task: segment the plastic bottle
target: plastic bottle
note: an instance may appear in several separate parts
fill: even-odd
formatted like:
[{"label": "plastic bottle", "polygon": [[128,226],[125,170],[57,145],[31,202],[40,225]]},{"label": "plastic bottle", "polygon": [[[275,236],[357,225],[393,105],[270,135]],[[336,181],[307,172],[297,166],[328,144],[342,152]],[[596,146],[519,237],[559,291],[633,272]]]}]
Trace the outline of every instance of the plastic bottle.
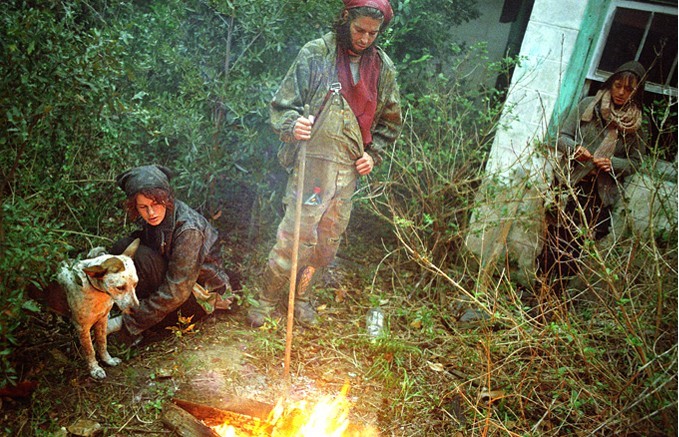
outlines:
[{"label": "plastic bottle", "polygon": [[368,311],[366,319],[366,329],[369,336],[373,339],[377,338],[383,332],[384,328],[384,313],[380,307],[374,307]]}]

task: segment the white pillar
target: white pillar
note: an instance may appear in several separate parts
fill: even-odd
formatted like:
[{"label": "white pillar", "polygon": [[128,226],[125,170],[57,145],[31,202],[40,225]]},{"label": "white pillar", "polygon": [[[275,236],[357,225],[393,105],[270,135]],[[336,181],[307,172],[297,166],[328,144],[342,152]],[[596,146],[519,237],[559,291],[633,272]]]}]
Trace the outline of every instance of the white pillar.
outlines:
[{"label": "white pillar", "polygon": [[505,106],[486,166],[486,176],[476,200],[477,205],[473,211],[466,243],[470,251],[479,258],[480,265],[490,267],[499,259],[509,258],[510,263],[517,267],[516,278],[519,282],[532,282],[531,274],[534,269],[534,261],[540,249],[540,234],[542,226],[542,191],[551,180],[551,173],[544,160],[535,154],[535,141],[543,141],[560,89],[567,64],[572,55],[577,37],[584,21],[587,0],[536,0],[531,15],[520,51],[521,63],[514,71]]}]

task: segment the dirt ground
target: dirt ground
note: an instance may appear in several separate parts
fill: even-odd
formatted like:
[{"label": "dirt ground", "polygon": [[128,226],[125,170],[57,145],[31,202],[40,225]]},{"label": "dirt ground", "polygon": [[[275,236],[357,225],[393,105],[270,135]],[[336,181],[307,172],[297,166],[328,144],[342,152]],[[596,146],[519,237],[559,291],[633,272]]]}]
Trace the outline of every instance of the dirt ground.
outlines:
[{"label": "dirt ground", "polygon": [[[37,386],[28,398],[2,398],[1,428],[15,435],[53,435],[62,428],[68,429],[84,419],[100,424],[105,436],[169,434],[162,422],[163,404],[173,397],[220,408],[235,400],[253,400],[272,405],[282,398],[292,401],[304,399],[312,401],[324,395],[339,393],[345,383],[349,384],[354,420],[376,425],[382,399],[381,387],[371,382],[365,373],[371,366],[371,352],[363,326],[366,308],[348,300],[341,303],[320,303],[321,326],[314,328],[294,327],[293,332],[288,386],[284,377],[285,345],[285,319],[278,325],[256,330],[244,327],[245,309],[217,313],[197,323],[193,329],[178,336],[171,331],[149,333],[139,345],[130,348],[114,344],[110,345],[111,354],[124,359],[118,367],[106,367],[107,378],[99,382],[90,377],[69,322],[53,314],[35,315],[31,332],[23,332],[19,371],[22,380],[36,382]],[[343,340],[366,336],[365,350],[356,350],[357,341],[349,351],[341,345]]]},{"label": "dirt ground", "polygon": [[[375,360],[384,360],[379,348],[371,342],[365,330],[365,316],[370,307],[369,297],[364,294],[372,270],[382,254],[380,245],[368,243],[370,251],[345,244],[333,266],[325,272],[317,293],[317,304],[322,324],[313,328],[294,327],[288,384],[284,374],[286,330],[285,314],[280,314],[280,322],[254,330],[245,326],[245,306],[218,312],[199,322],[191,329],[184,325],[147,334],[141,344],[131,347],[109,343],[111,355],[124,359],[118,367],[105,367],[108,377],[100,382],[89,377],[71,322],[47,311],[30,315],[28,324],[20,329],[16,362],[20,380],[33,384],[26,397],[1,397],[0,435],[87,435],[91,433],[108,436],[167,435],[172,433],[161,420],[168,401],[176,398],[221,408],[235,401],[250,400],[273,406],[280,398],[290,402],[304,399],[312,402],[322,396],[339,394],[343,386],[348,383],[352,422],[383,428],[394,428],[380,412],[390,393],[370,376]],[[227,255],[232,281],[238,290],[245,281],[244,272],[254,271],[253,266],[243,266],[245,248],[234,242],[241,235],[232,233]],[[363,253],[360,259],[351,254],[356,248]],[[350,234],[346,238],[359,240],[360,234]],[[372,238],[380,238],[379,233],[372,232]]]}]

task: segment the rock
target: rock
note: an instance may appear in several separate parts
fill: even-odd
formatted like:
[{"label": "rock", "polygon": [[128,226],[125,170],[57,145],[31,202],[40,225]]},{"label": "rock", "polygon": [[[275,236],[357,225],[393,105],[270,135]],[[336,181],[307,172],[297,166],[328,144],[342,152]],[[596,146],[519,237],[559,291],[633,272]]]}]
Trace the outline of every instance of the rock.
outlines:
[{"label": "rock", "polygon": [[76,436],[88,437],[96,435],[102,431],[102,426],[97,422],[92,421],[87,419],[79,419],[67,428],[68,432]]}]

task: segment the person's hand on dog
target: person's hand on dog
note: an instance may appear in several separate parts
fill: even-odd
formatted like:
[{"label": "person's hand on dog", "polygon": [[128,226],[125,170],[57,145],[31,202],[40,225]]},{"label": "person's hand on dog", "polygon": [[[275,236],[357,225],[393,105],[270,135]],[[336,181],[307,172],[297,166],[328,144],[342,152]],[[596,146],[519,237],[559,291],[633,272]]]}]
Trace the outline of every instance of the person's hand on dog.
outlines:
[{"label": "person's hand on dog", "polygon": [[123,324],[121,315],[117,315],[119,316],[115,316],[108,319],[107,328],[107,335],[120,331],[122,328]]}]

